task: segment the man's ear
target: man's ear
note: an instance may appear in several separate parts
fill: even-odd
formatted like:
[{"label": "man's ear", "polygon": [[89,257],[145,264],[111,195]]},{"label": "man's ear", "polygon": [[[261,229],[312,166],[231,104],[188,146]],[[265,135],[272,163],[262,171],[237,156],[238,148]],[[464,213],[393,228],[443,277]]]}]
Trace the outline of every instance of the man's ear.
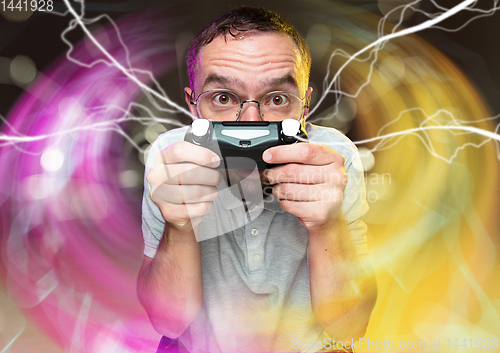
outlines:
[{"label": "man's ear", "polygon": [[305,103],[307,106],[307,108],[304,108],[304,110],[302,118],[303,123],[304,123],[308,114],[310,110],[310,104],[313,88],[311,87],[310,86],[306,92],[305,99]]},{"label": "man's ear", "polygon": [[193,120],[197,119],[197,117],[196,106],[193,104],[191,104],[191,97],[193,93],[193,91],[190,87],[186,87],[184,88],[185,96],[185,100],[191,113],[192,117]]}]

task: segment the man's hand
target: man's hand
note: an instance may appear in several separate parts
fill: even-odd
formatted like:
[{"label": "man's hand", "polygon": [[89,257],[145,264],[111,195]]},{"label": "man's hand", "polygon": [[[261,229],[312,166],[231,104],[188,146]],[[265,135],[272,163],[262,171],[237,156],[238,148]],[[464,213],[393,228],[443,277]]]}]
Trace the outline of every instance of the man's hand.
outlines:
[{"label": "man's hand", "polygon": [[343,195],[347,182],[343,156],[328,147],[307,143],[274,147],[264,151],[263,158],[268,163],[285,164],[271,168],[267,175],[268,180],[273,185],[273,195],[280,200],[281,208],[297,217],[301,224],[307,228],[309,236],[309,265],[312,309],[317,320],[329,335],[339,341],[356,341],[363,336],[376,298],[376,283],[372,271],[357,254],[342,214]]},{"label": "man's hand", "polygon": [[308,143],[296,143],[298,144],[272,147],[264,152],[263,158],[267,163],[278,164],[284,164],[270,169],[266,175],[270,183],[274,184],[273,194],[279,201],[282,209],[298,217],[300,223],[310,230],[319,230],[325,227],[340,216],[344,190],[347,183],[347,177],[344,167],[344,157],[327,146]]},{"label": "man's hand", "polygon": [[155,166],[148,174],[146,178],[151,187],[150,198],[159,208],[165,221],[172,227],[184,232],[189,232],[200,223],[204,215],[212,210],[214,201],[218,195],[218,191],[216,187],[221,181],[221,174],[215,169],[220,163],[219,157],[213,152],[203,147],[197,146],[188,142],[182,141],[167,147],[155,156]]},{"label": "man's hand", "polygon": [[199,225],[204,215],[213,208],[213,202],[218,196],[216,185],[221,181],[220,173],[214,169],[220,162],[218,155],[207,149],[184,141],[170,145],[155,156],[155,165],[146,178],[151,187],[150,198],[159,208],[167,224],[154,258],[145,257],[139,274],[137,290],[139,299],[146,310],[154,327],[158,332],[171,338],[179,337],[197,316],[202,306],[203,294],[200,245],[195,236],[195,227]]}]

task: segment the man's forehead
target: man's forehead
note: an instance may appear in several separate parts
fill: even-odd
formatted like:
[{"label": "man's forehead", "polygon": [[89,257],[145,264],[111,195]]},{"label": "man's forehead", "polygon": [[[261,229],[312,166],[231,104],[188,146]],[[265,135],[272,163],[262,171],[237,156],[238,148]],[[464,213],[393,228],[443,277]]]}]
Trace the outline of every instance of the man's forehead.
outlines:
[{"label": "man's forehead", "polygon": [[[221,80],[221,75],[214,75],[210,72],[206,72],[207,67],[218,66],[224,68],[224,62],[227,62],[228,68],[237,67],[240,63],[243,67],[248,63],[248,69],[256,69],[260,73],[260,67],[267,69],[267,65],[286,66],[292,67],[295,71],[301,67],[301,57],[300,52],[290,36],[277,32],[253,32],[241,32],[234,37],[230,35],[219,35],[211,42],[202,48],[198,57],[196,77],[197,84],[203,84],[209,81]],[[297,78],[293,75],[286,74],[268,78],[269,83],[275,83],[279,80],[298,85]]]},{"label": "man's forehead", "polygon": [[[217,85],[225,87],[234,87],[243,89],[247,88],[246,82],[238,78],[230,76],[225,76],[217,75],[212,73],[207,76],[202,83],[203,87],[213,85]],[[291,74],[287,74],[280,77],[268,77],[254,83],[258,89],[263,89],[267,87],[276,87],[286,85],[291,86],[298,87],[297,79]]]},{"label": "man's forehead", "polygon": [[229,34],[220,34],[216,35],[212,41],[203,47],[206,47],[213,43],[221,42],[226,43],[240,43],[247,44],[251,42],[268,42],[276,40],[288,42],[295,47],[292,37],[285,33],[281,33],[276,31],[266,31],[253,30],[249,31],[240,31],[235,33]]}]

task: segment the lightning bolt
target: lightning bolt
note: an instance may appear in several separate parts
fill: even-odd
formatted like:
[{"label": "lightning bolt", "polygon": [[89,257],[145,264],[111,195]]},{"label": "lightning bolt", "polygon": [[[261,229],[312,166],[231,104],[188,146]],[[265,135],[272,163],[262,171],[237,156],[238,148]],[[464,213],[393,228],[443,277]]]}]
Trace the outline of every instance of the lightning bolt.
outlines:
[{"label": "lightning bolt", "polygon": [[[317,103],[314,109],[310,110],[310,114],[313,114],[326,97],[327,93],[331,90],[333,86],[338,80],[343,70],[354,60],[362,54],[374,47],[376,52],[382,48],[383,48],[384,44],[393,39],[418,32],[430,28],[461,11],[468,8],[468,6],[474,4],[478,0],[466,0],[434,18],[412,27],[406,28],[397,32],[395,32],[398,26],[395,27],[392,33],[380,37],[375,41],[371,43],[352,55],[348,57],[348,59],[339,69],[332,79],[327,85],[326,89]],[[384,17],[380,23],[385,23],[386,17]],[[412,4],[409,4],[403,8],[410,8]],[[329,71],[325,79],[328,81]],[[402,16],[401,14],[400,24],[402,20]],[[332,55],[332,59],[335,53],[335,51]],[[344,94],[344,92],[338,92]]]},{"label": "lightning bolt", "polygon": [[[494,6],[488,10],[473,8],[478,0],[464,0],[449,10],[431,0],[431,4],[443,12],[433,15],[428,14],[414,7],[420,0],[393,9],[389,14],[382,18],[379,24],[379,38],[352,55],[340,50],[336,50],[331,54],[323,84],[324,88],[321,96],[309,115],[313,115],[329,93],[333,93],[339,96],[357,97],[363,88],[369,84],[374,65],[377,61],[378,53],[388,41],[431,28],[437,28],[447,31],[456,31],[462,29],[472,21],[485,16],[490,16],[498,10],[498,0],[494,0]],[[52,13],[63,17],[70,13],[74,19],[70,21],[68,28],[62,33],[61,39],[68,45],[69,49],[66,54],[67,59],[76,64],[89,68],[99,63],[115,67],[141,88],[151,103],[158,109],[164,112],[175,113],[179,112],[191,117],[191,113],[168,98],[158,82],[150,71],[133,68],[130,62],[128,49],[121,36],[118,28],[111,18],[105,14],[90,20],[85,18],[85,2],[81,1],[81,10],[79,15],[68,0],[62,0],[68,9],[65,13]],[[445,113],[451,116],[454,125],[425,126],[384,135],[380,133],[388,126],[382,127],[376,137],[354,142],[359,145],[379,141],[373,151],[381,150],[393,146],[403,137],[409,135],[417,135],[432,154],[437,157],[450,162],[455,158],[458,151],[468,146],[480,147],[486,142],[493,140],[500,141],[499,130],[500,123],[494,132],[470,126],[463,126],[448,112],[441,110],[428,118],[430,119],[438,114]],[[0,147],[22,143],[38,141],[78,131],[114,131],[120,134],[132,144],[138,151],[145,152],[121,128],[118,124],[129,121],[168,123],[178,126],[184,126],[174,119],[164,119],[156,117],[152,114],[148,117],[136,117],[131,114],[132,108],[138,108],[150,113],[148,107],[137,103],[131,103],[127,109],[114,106],[100,107],[104,109],[120,110],[124,114],[119,118],[102,122],[84,125],[47,134],[34,136],[29,136],[19,133],[0,115],[0,119],[14,132],[15,136],[0,133]],[[446,130],[457,133],[459,132],[476,134],[489,138],[480,144],[469,143],[457,149],[455,154],[450,158],[437,155],[426,132],[432,130]],[[87,25],[92,24],[104,18],[111,23],[117,35],[119,41],[126,54],[126,66],[123,65],[107,51],[88,29]],[[65,38],[66,34],[77,26],[81,28],[85,34],[104,56],[108,60],[100,59],[88,64],[72,57],[73,47],[70,41]],[[340,82],[341,74],[348,65],[354,61],[365,61],[370,60],[370,71],[366,81],[360,86],[355,94],[350,94],[340,89]],[[448,29],[436,25],[462,11],[468,11],[480,14],[455,29]],[[404,14],[408,9],[425,14],[429,19],[422,23],[411,27],[398,30],[403,20]],[[396,11],[401,11],[399,22],[395,25],[391,33],[383,35],[383,29],[388,15]],[[339,55],[347,59],[330,80],[330,68],[333,58]],[[145,75],[153,84],[154,90],[139,79],[138,74]],[[153,97],[173,108],[174,109],[163,108]],[[358,57],[370,50],[368,58],[363,60]],[[407,111],[401,113],[399,118]]]},{"label": "lightning bolt", "polygon": [[0,353],[7,353],[9,348],[19,337],[24,331],[25,330],[22,330],[4,347]]},{"label": "lightning bolt", "polygon": [[[430,116],[427,115],[422,108],[413,108],[401,112],[397,119],[385,125],[381,128],[377,137],[355,141],[355,145],[361,145],[379,141],[379,143],[369,151],[373,152],[387,149],[397,144],[403,137],[411,135],[416,136],[424,145],[432,155],[446,162],[450,163],[457,157],[458,152],[468,147],[472,147],[479,148],[488,142],[493,140],[497,142],[498,156],[500,160],[500,149],[498,144],[500,141],[500,124],[498,124],[494,132],[471,126],[465,126],[461,124],[470,123],[477,123],[489,120],[493,120],[499,118],[500,114],[494,117],[472,122],[465,121],[461,122],[455,119],[452,113],[443,109]],[[448,158],[437,153],[433,145],[431,137],[426,133],[429,131],[437,131],[442,130],[455,134],[475,134],[488,138],[479,143],[468,142],[456,149],[454,154]],[[409,129],[402,131],[381,135],[382,131],[402,118],[406,114],[414,112],[419,111],[427,117],[417,128]],[[435,118],[441,115],[450,117],[450,122],[445,125],[441,125]],[[424,126],[430,122],[437,124],[437,126]]]},{"label": "lightning bolt", "polygon": [[[402,5],[395,8],[382,18],[378,27],[379,38],[355,53],[351,55],[340,49],[335,50],[330,56],[325,77],[323,83],[323,92],[319,100],[309,114],[312,115],[330,93],[334,93],[338,101],[342,96],[357,98],[363,88],[369,84],[379,52],[387,42],[396,38],[416,33],[423,30],[431,28],[439,29],[449,32],[458,31],[466,27],[469,23],[482,17],[491,16],[499,9],[498,0],[494,0],[494,5],[489,11],[470,7],[476,4],[478,0],[467,0],[460,3],[451,9],[447,9],[439,5],[434,0],[430,0],[434,6],[443,12],[433,16],[415,7],[421,0],[417,0],[406,5]],[[432,155],[449,163],[457,156],[458,152],[469,146],[478,148],[492,140],[497,141],[497,150],[500,151],[500,136],[500,124],[497,125],[494,132],[470,126],[462,126],[449,111],[441,110],[430,116],[423,112],[423,108],[416,108],[402,111],[398,118],[392,122],[383,126],[376,137],[353,142],[357,145],[380,141],[370,152],[374,152],[392,147],[402,138],[409,135],[417,136]],[[444,130],[454,133],[469,133],[487,137],[483,142],[477,144],[469,142],[456,149],[454,154],[448,158],[437,153],[427,132],[432,130]],[[347,93],[341,90],[341,75],[345,68],[354,61],[366,62],[370,60],[370,68],[367,79],[360,86],[354,94]],[[410,129],[383,135],[382,131],[396,121],[400,119],[402,115],[415,110],[419,110],[428,117],[418,128]],[[462,11],[467,11],[481,14],[470,19],[454,30],[436,25]],[[397,31],[403,21],[405,12],[409,9],[421,13],[430,18],[430,19],[418,25]],[[389,15],[401,11],[398,23],[394,27],[391,33],[384,35],[383,29]],[[422,126],[441,114],[445,114],[450,117],[451,123],[444,126]],[[330,81],[330,67],[336,55],[347,59]],[[360,55],[372,49],[367,59],[359,59]],[[331,116],[338,113],[338,105],[337,103]],[[492,120],[500,116],[482,119],[481,121]],[[500,152],[497,155],[500,161]]]},{"label": "lightning bolt", "polygon": [[[64,42],[70,46],[70,50],[67,55],[68,59],[78,64],[81,63],[71,58],[70,54],[73,48],[70,42],[64,38],[64,34],[75,27],[76,23],[80,27],[92,42],[109,60],[112,64],[135,83],[143,89],[143,91],[148,93],[164,102],[190,117],[191,117],[191,113],[187,110],[176,103],[170,100],[163,90],[161,89],[159,84],[153,76],[152,72],[149,71],[136,69],[131,67],[129,59],[129,52],[121,37],[119,30],[110,17],[106,15],[99,16],[99,17],[92,21],[85,21],[92,24],[102,18],[108,19],[113,25],[122,46],[126,50],[127,63],[129,67],[128,69],[118,62],[98,41],[87,28],[83,20],[82,21],[83,15],[79,16],[71,5],[68,0],[63,0],[67,7],[69,12],[76,18],[70,23],[70,27],[63,33],[62,38]],[[160,89],[160,93],[152,89],[139,80],[135,74],[136,72],[147,75],[153,82],[155,86]],[[104,60],[97,60],[90,65],[85,67],[90,67],[98,63],[104,63],[107,65],[111,65]],[[82,11],[84,11],[84,2],[82,2]]]},{"label": "lightning bolt", "polygon": [[[4,117],[0,116],[0,118],[4,123],[16,136],[0,134],[0,147],[9,146],[13,145],[25,153],[36,155],[41,154],[41,152],[35,153],[23,150],[17,145],[21,143],[40,141],[77,132],[88,131],[98,132],[114,131],[120,134],[140,152],[145,152],[131,137],[127,135],[118,124],[131,121],[139,122],[145,124],[149,122],[170,124],[176,126],[185,126],[177,120],[164,118],[154,117],[152,113],[147,106],[132,102],[127,109],[114,105],[109,105],[102,107],[95,107],[89,117],[92,117],[97,114],[105,114],[115,110],[123,113],[122,117],[116,119],[83,125],[67,129],[57,131],[52,133],[33,136],[27,136],[21,133],[10,124]],[[131,111],[139,108],[144,110],[149,113],[149,117],[138,117],[131,115]]]},{"label": "lightning bolt", "polygon": [[[466,0],[450,9],[443,8],[431,0],[435,7],[443,12],[435,15],[427,14],[414,7],[419,1],[392,10],[401,11],[400,20],[391,33],[384,35],[383,30],[387,16],[382,19],[379,26],[379,38],[352,55],[342,50],[335,50],[330,57],[320,99],[310,113],[312,115],[328,95],[347,96],[355,98],[370,81],[374,66],[378,58],[378,53],[388,41],[431,28],[436,28],[446,31],[459,31],[474,20],[494,14],[498,9],[496,0],[492,9],[484,10],[473,8],[477,0]],[[69,47],[66,56],[68,60],[78,65],[89,68],[99,63],[118,69],[129,79],[140,87],[148,99],[159,111],[171,113],[182,113],[190,117],[190,112],[169,99],[165,92],[150,71],[134,68],[130,62],[128,49],[120,34],[119,29],[109,16],[102,15],[93,19],[85,19],[85,3],[81,0],[81,10],[79,14],[67,0],[63,0],[68,9],[65,13],[52,13],[61,16],[74,16],[66,30],[62,33],[61,38]],[[429,115],[421,107],[402,111],[397,119],[383,126],[376,137],[354,142],[359,145],[377,142],[376,146],[370,151],[375,152],[393,147],[405,136],[416,136],[433,156],[451,164],[461,150],[467,147],[479,148],[489,141],[500,142],[500,123],[493,132],[469,125],[478,122],[459,121],[447,110],[441,110]],[[99,114],[118,111],[122,115],[115,119],[85,124],[51,133],[32,136],[26,135],[18,131],[4,118],[0,118],[10,130],[10,135],[0,133],[0,147],[13,146],[26,153],[36,154],[22,149],[22,144],[39,141],[82,131],[103,132],[113,131],[121,135],[139,151],[145,152],[119,125],[123,123],[134,121],[146,124],[156,122],[182,126],[180,122],[174,119],[156,118],[147,106],[132,102],[127,108],[111,105],[93,108],[89,113],[89,117]],[[111,23],[126,54],[125,59],[126,64],[122,64],[107,51],[86,27],[104,18]],[[454,134],[470,134],[482,136],[484,140],[479,143],[467,143],[456,149],[454,154],[450,157],[439,154],[433,144],[430,132],[442,130]],[[72,56],[74,47],[65,37],[66,33],[79,26],[93,44],[107,58],[94,61],[89,64],[83,62]],[[370,71],[366,81],[361,85],[354,95],[341,90],[341,75],[345,68],[355,61],[370,61]],[[390,133],[383,132],[398,120],[417,110],[427,118],[416,128]],[[438,24],[462,11],[467,11],[479,14],[458,28],[450,29],[438,26]],[[408,28],[398,30],[402,24],[404,12],[410,9],[425,14],[429,19],[421,24]],[[79,326],[75,330],[72,343],[72,348],[79,344],[81,326],[85,324],[89,308],[92,303],[90,299],[86,298],[79,315]],[[330,80],[330,66],[336,55],[347,59]],[[147,117],[134,116],[133,111],[138,109],[146,112]],[[443,115],[449,118],[448,124],[441,124],[436,118]],[[138,77],[147,77],[154,89],[147,85]],[[367,59],[359,59],[366,52],[370,52]],[[500,115],[482,120],[491,120],[500,117]],[[164,103],[171,108],[166,108],[159,103]]]}]

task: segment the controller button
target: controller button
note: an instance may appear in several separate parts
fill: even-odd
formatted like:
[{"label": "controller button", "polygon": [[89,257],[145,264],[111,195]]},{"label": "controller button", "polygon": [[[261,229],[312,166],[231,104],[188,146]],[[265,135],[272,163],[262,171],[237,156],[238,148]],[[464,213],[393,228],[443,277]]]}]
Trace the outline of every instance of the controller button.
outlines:
[{"label": "controller button", "polygon": [[298,120],[290,119],[286,119],[282,121],[282,130],[284,135],[288,137],[293,137],[297,135],[299,133],[300,129],[300,123]]},{"label": "controller button", "polygon": [[206,119],[198,119],[193,121],[192,126],[192,134],[196,137],[201,137],[205,136],[208,132],[209,131],[210,121]]},{"label": "controller button", "polygon": [[245,148],[250,146],[251,145],[251,141],[240,141],[240,145]]}]

